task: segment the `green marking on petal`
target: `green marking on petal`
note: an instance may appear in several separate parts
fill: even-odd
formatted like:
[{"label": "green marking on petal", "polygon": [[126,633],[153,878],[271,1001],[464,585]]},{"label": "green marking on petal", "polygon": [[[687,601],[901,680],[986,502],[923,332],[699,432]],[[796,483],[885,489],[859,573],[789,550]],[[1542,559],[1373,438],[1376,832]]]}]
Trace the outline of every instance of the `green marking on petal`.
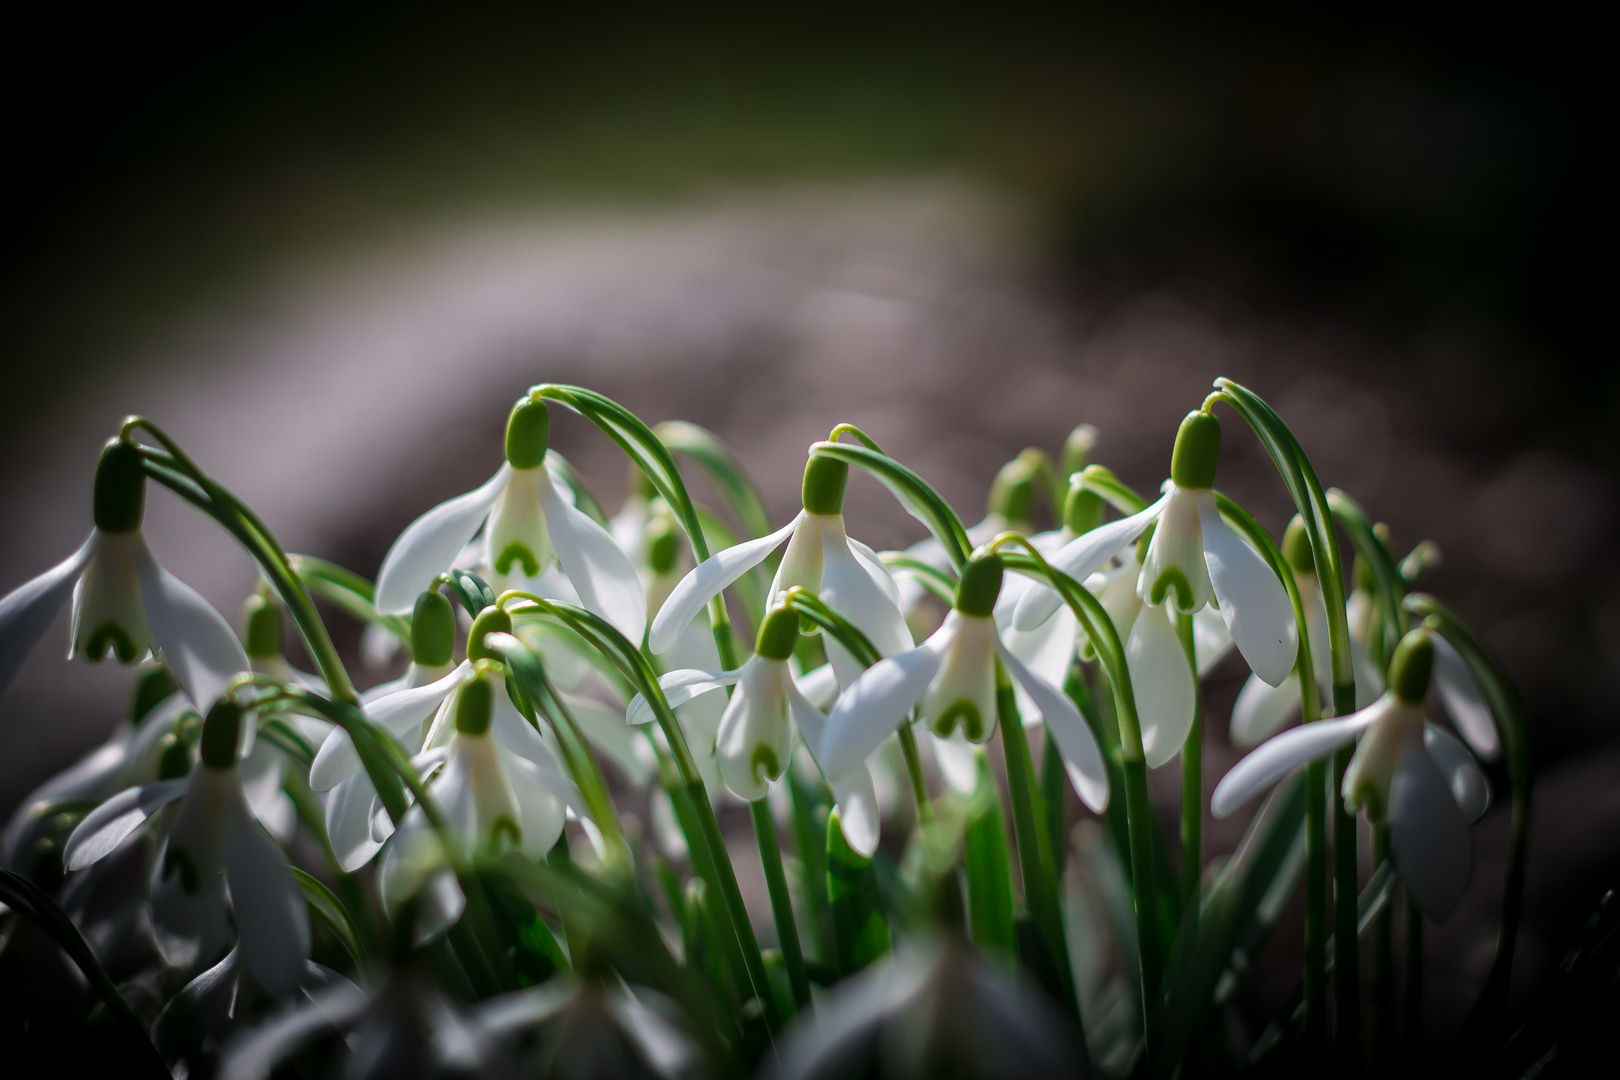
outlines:
[{"label": "green marking on petal", "polygon": [[171,843],[166,852],[161,876],[163,880],[168,880],[174,870],[178,870],[182,887],[187,894],[195,895],[200,889],[200,876],[192,859],[183,849],[176,848]]},{"label": "green marking on petal", "polygon": [[1169,567],[1161,571],[1150,588],[1149,603],[1155,606],[1163,604],[1167,594],[1174,591],[1176,599],[1176,605],[1179,610],[1186,611],[1192,604],[1193,591],[1189,580],[1179,568]]},{"label": "green marking on petal", "polygon": [[84,650],[85,659],[92,663],[98,663],[105,658],[110,648],[121,664],[132,664],[139,658],[133,639],[124,628],[113,622],[107,622],[97,627],[91,635],[88,643]]},{"label": "green marking on petal", "polygon": [[977,706],[967,699],[959,699],[946,707],[934,721],[933,728],[936,735],[942,738],[948,738],[955,727],[960,724],[964,735],[969,741],[976,742],[982,741],[985,736],[984,720]]},{"label": "green marking on petal", "polygon": [[533,578],[539,575],[541,568],[535,555],[528,546],[513,540],[496,556],[494,568],[496,572],[503,575],[509,573],[514,562],[521,561],[525,576]]},{"label": "green marking on petal", "polygon": [[[514,847],[520,846],[522,841],[522,835],[520,826],[508,816],[503,814],[497,817],[491,827],[491,843],[498,851],[507,846]],[[503,837],[510,843],[503,845]]]},{"label": "green marking on petal", "polygon": [[780,761],[774,749],[762,742],[754,750],[751,762],[751,767],[756,783],[765,784],[778,778],[782,771]]}]

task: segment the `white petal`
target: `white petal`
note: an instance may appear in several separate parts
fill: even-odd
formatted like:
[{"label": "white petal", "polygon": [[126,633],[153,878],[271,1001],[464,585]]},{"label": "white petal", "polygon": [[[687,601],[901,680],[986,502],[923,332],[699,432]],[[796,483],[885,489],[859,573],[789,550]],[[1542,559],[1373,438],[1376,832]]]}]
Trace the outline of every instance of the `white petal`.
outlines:
[{"label": "white petal", "polygon": [[944,627],[921,646],[901,655],[885,659],[867,670],[840,697],[829,716],[823,741],[821,764],[828,775],[841,775],[865,760],[895,730],[911,708],[921,699],[939,668],[949,637]]},{"label": "white petal", "polygon": [[282,851],[253,818],[242,818],[232,822],[227,832],[227,873],[243,959],[259,984],[273,995],[285,997],[294,993],[310,948],[310,933],[306,903]]},{"label": "white petal", "polygon": [[622,714],[596,700],[563,692],[563,698],[575,721],[591,744],[618,767],[635,786],[640,787],[650,780],[657,764],[645,735],[626,724]]},{"label": "white petal", "polygon": [[[672,710],[702,695],[735,683],[741,677],[741,669],[730,671],[718,671],[699,669],[684,669],[669,672],[659,677],[658,683],[669,705]],[[655,719],[654,711],[643,695],[638,693],[630,702],[625,717],[627,724],[643,724]]]},{"label": "white petal", "polygon": [[1430,636],[1434,644],[1433,682],[1444,708],[1456,727],[1476,753],[1487,760],[1493,760],[1500,755],[1500,744],[1496,728],[1482,692],[1467,663],[1453,645],[1441,635],[1435,634]]},{"label": "white petal", "polygon": [[1291,675],[1279,686],[1273,687],[1251,673],[1237,697],[1231,717],[1230,735],[1233,745],[1243,750],[1255,746],[1283,725],[1289,716],[1300,708],[1301,697],[1297,675]]},{"label": "white petal", "polygon": [[1103,813],[1109,801],[1109,781],[1103,758],[1093,733],[1070,699],[1050,683],[1027,668],[1002,645],[998,643],[998,651],[1012,676],[1034,700],[1061,755],[1072,784],[1086,805],[1096,813]]},{"label": "white petal", "polygon": [[5,690],[40,639],[67,603],[80,576],[93,555],[99,540],[99,533],[93,531],[83,545],[70,557],[44,573],[20,586],[0,600],[0,693]]},{"label": "white petal", "polygon": [[862,857],[869,858],[876,852],[881,832],[881,816],[869,764],[863,764],[852,771],[831,780],[835,806],[839,814],[841,830],[850,847]]},{"label": "white petal", "polygon": [[1382,707],[1382,702],[1345,718],[1317,721],[1288,730],[1266,742],[1237,763],[1218,784],[1212,796],[1211,811],[1216,818],[1225,818],[1241,805],[1309,761],[1322,757],[1351,742],[1379,716]]},{"label": "white petal", "polygon": [[340,865],[345,872],[352,873],[371,860],[381,847],[382,839],[373,836],[373,823],[377,808],[377,795],[368,775],[357,771],[332,788],[326,804],[326,822],[329,840]]},{"label": "white petal", "polygon": [[165,662],[194,704],[204,711],[222,695],[232,677],[251,669],[244,650],[228,622],[194,590],[159,565],[144,545],[134,554],[142,598],[154,642],[162,649]]},{"label": "white petal", "polygon": [[[1082,582],[1142,533],[1163,511],[1169,500],[1167,495],[1138,513],[1093,529],[1065,545],[1049,559],[1051,566]],[[1021,601],[1014,614],[1014,625],[1020,629],[1031,629],[1046,621],[1063,603],[1055,590],[1045,587],[1032,589]]]},{"label": "white petal", "polygon": [[150,896],[150,911],[154,939],[165,960],[172,966],[186,968],[201,960],[208,960],[220,954],[230,938],[230,924],[223,874],[214,874],[204,881],[196,894],[187,893],[182,886],[179,874],[173,874],[166,880],[161,877],[162,852],[154,868]]},{"label": "white petal", "polygon": [[1172,759],[1180,750],[1192,726],[1196,697],[1196,683],[1181,643],[1169,619],[1166,605],[1154,606],[1143,604],[1125,645],[1126,660],[1136,704],[1147,765],[1155,769]]},{"label": "white petal", "polygon": [[636,567],[606,529],[558,495],[543,471],[534,478],[559,564],[580,595],[582,605],[610,622],[634,645],[640,646],[646,630],[647,602]]},{"label": "white petal", "polygon": [[863,565],[875,583],[885,594],[896,607],[900,607],[900,594],[899,587],[888,568],[874,550],[867,545],[855,539],[845,536],[853,554]]},{"label": "white petal", "polygon": [[367,719],[396,735],[401,735],[428,719],[452,692],[457,689],[470,669],[470,664],[464,660],[444,676],[424,685],[407,688],[379,698],[366,704],[364,710]]},{"label": "white petal", "polygon": [[839,692],[836,674],[830,664],[824,664],[795,678],[796,684],[801,694],[810,702],[819,708],[825,709],[831,706]]},{"label": "white petal", "polygon": [[1424,724],[1424,746],[1445,778],[1463,816],[1470,823],[1478,821],[1488,809],[1490,798],[1490,788],[1487,780],[1464,744],[1449,732],[1435,724]]},{"label": "white petal", "polygon": [[503,763],[511,789],[520,809],[521,852],[532,859],[539,859],[549,852],[562,832],[565,821],[565,810],[571,799],[573,785],[559,773],[512,755],[503,757]]},{"label": "white petal", "polygon": [[1401,756],[1391,787],[1390,812],[1392,855],[1396,871],[1412,897],[1429,918],[1440,923],[1451,913],[1467,888],[1472,870],[1472,849],[1467,825],[1447,781],[1415,736]]},{"label": "white petal", "polygon": [[339,729],[333,731],[322,744],[311,765],[308,779],[311,789],[318,792],[331,790],[361,769],[361,762],[350,737],[346,731]]},{"label": "white petal", "polygon": [[406,527],[387,552],[378,575],[376,590],[376,606],[383,614],[407,614],[411,612],[420,593],[427,589],[437,575],[451,568],[452,564],[484,522],[506,483],[512,467],[504,462],[494,476],[481,487],[435,506]]},{"label": "white petal", "polygon": [[157,810],[184,796],[189,784],[185,777],[126,789],[92,810],[73,831],[64,849],[63,856],[65,868],[71,872],[90,865],[109,854]]},{"label": "white petal", "polygon": [[1231,635],[1220,612],[1210,605],[1206,605],[1193,615],[1194,649],[1197,660],[1197,674],[1200,679],[1206,677],[1234,646]]},{"label": "white petal", "polygon": [[556,754],[541,732],[519,711],[506,694],[503,683],[496,689],[494,710],[489,731],[495,742],[513,753],[541,766],[555,770],[560,768]]},{"label": "white petal", "polygon": [[691,571],[675,586],[654,619],[648,646],[654,654],[664,654],[673,647],[681,633],[713,597],[768,557],[773,550],[788,540],[803,516],[803,512],[791,522],[771,535],[735,545],[713,555]]},{"label": "white petal", "polygon": [[1294,667],[1297,653],[1297,635],[1290,603],[1283,585],[1263,558],[1230,530],[1220,516],[1212,494],[1203,491],[1197,496],[1199,515],[1203,531],[1205,560],[1219,606],[1236,646],[1257,675],[1273,686],[1280,685]]},{"label": "white petal", "polygon": [[982,752],[981,748],[967,741],[958,727],[950,737],[943,739],[929,732],[929,740],[934,752],[936,763],[946,784],[959,794],[966,795],[972,792],[977,782],[979,760]]},{"label": "white petal", "polygon": [[790,716],[812,758],[819,764],[821,751],[825,736],[827,717],[806,699],[790,677],[784,689]]},{"label": "white petal", "polygon": [[[1020,631],[1011,627],[1001,630],[1001,641],[1008,651],[1026,664],[1040,677],[1054,686],[1063,686],[1074,659],[1079,638],[1079,622],[1065,607],[1033,631]],[[1041,711],[1020,684],[1018,689],[1020,714],[1027,727],[1040,722]],[[1015,575],[1011,580],[1028,580]]]},{"label": "white petal", "polygon": [[[841,515],[823,516],[823,564],[819,596],[822,601],[845,617],[865,635],[882,656],[892,656],[911,649],[913,642],[909,628],[896,600],[876,582],[866,566],[857,558],[843,532]],[[836,640],[828,636],[825,641],[827,654],[842,687],[853,683],[863,669]]]},{"label": "white petal", "polygon": [[1180,488],[1171,483],[1169,500],[1159,519],[1143,559],[1137,587],[1138,594],[1144,602],[1164,605],[1184,613],[1196,612],[1208,604],[1213,592],[1203,548],[1203,532],[1199,512],[1200,495],[1210,498],[1209,493]]}]

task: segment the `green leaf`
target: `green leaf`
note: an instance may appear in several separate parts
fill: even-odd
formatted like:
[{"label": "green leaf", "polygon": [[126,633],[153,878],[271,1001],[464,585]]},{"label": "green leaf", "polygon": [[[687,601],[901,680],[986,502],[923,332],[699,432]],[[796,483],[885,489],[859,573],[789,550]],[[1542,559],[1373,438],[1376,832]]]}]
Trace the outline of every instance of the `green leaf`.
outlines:
[{"label": "green leaf", "polygon": [[359,931],[342,901],[323,883],[298,867],[291,868],[310,909],[333,934],[362,971],[370,966],[370,959],[364,948]]},{"label": "green leaf", "polygon": [[313,556],[293,554],[288,556],[289,563],[296,577],[311,594],[326,600],[356,620],[381,626],[407,647],[410,643],[410,620],[404,616],[380,614],[374,606],[374,586],[364,578],[338,565]]},{"label": "green leaf", "polygon": [[672,452],[688,454],[702,467],[735,513],[750,537],[761,537],[772,531],[768,512],[758,491],[733,453],[711,432],[701,426],[683,421],[667,421],[657,425],[652,431]]},{"label": "green leaf", "polygon": [[837,809],[828,816],[827,847],[827,876],[829,903],[831,908],[836,962],[841,975],[846,976],[864,967],[888,952],[891,946],[890,931],[881,906],[879,885],[870,859],[864,858],[850,848],[842,832]]},{"label": "green leaf", "polygon": [[817,442],[811,446],[811,456],[831,458],[863,469],[886,486],[910,513],[926,525],[943,546],[953,566],[959,568],[966,562],[972,547],[960,518],[938,492],[911,470],[883,453],[867,447],[828,442]]},{"label": "green leaf", "polygon": [[971,939],[988,955],[1010,966],[1017,955],[1014,896],[1010,870],[1011,852],[999,795],[986,759],[979,754],[976,786],[970,797],[964,841],[964,864],[967,882],[968,913]]}]

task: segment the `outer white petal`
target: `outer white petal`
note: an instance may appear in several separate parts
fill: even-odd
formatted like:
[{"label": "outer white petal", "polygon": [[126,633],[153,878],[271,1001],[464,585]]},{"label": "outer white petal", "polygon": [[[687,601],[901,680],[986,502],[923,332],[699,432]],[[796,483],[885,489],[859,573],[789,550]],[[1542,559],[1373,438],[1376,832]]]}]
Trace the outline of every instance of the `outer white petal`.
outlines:
[{"label": "outer white petal", "polygon": [[796,686],[801,694],[810,702],[819,708],[830,708],[839,692],[836,674],[829,663],[823,665],[795,677]]},{"label": "outer white petal", "polygon": [[1180,751],[1192,726],[1196,697],[1196,683],[1182,646],[1170,622],[1165,605],[1154,606],[1143,604],[1125,644],[1126,661],[1137,708],[1147,766],[1156,768],[1166,763]]},{"label": "outer white petal", "polygon": [[1290,715],[1300,708],[1301,697],[1297,675],[1291,675],[1279,686],[1273,687],[1251,673],[1237,697],[1231,717],[1230,736],[1234,745],[1242,749],[1253,747],[1281,727]]},{"label": "outer white petal", "polygon": [[1262,557],[1227,528],[1210,493],[1199,492],[1197,502],[1203,534],[1205,560],[1220,609],[1238,649],[1255,673],[1272,686],[1280,685],[1294,667],[1297,654],[1297,633],[1285,588]]},{"label": "outer white petal", "polygon": [[664,654],[672,648],[685,628],[714,596],[767,558],[774,549],[789,539],[803,516],[802,512],[794,520],[775,533],[730,547],[713,555],[682,578],[666,599],[653,622],[649,642],[653,654]]},{"label": "outer white petal", "polygon": [[1206,677],[1234,646],[1231,635],[1220,612],[1210,605],[1206,605],[1193,615],[1194,650],[1197,661],[1197,674],[1200,679]]},{"label": "outer white petal", "polygon": [[942,739],[929,731],[929,740],[934,752],[936,763],[945,782],[953,790],[962,795],[970,794],[976,785],[978,773],[978,762],[982,752],[981,748],[969,742],[957,728],[949,738]]},{"label": "outer white petal", "polygon": [[646,630],[647,602],[636,567],[606,529],[557,494],[544,470],[536,474],[535,483],[559,564],[580,595],[582,605],[610,622],[635,646],[641,643]]},{"label": "outer white petal", "polygon": [[869,764],[863,763],[855,769],[830,781],[843,835],[851,848],[863,857],[870,858],[876,851],[881,836],[881,815]]},{"label": "outer white petal", "polygon": [[[704,694],[736,683],[741,676],[741,669],[730,671],[719,671],[699,669],[684,669],[669,672],[659,677],[659,684],[671,709],[675,709]],[[642,724],[656,719],[652,708],[643,695],[637,693],[628,705],[625,719],[628,724]]]},{"label": "outer white petal", "polygon": [[239,933],[239,948],[250,971],[264,989],[281,998],[294,993],[311,945],[306,903],[282,851],[252,817],[234,820],[226,832],[227,875]]},{"label": "outer white petal", "polygon": [[1026,667],[998,641],[998,652],[1011,675],[1034,700],[1061,755],[1072,784],[1086,805],[1096,813],[1104,812],[1109,801],[1109,782],[1104,760],[1091,729],[1066,695]]},{"label": "outer white petal", "polygon": [[244,650],[228,622],[194,590],[159,565],[142,544],[134,554],[142,600],[154,642],[162,649],[166,663],[189,698],[204,711],[223,694],[231,678],[251,669]]},{"label": "outer white petal", "polygon": [[1472,870],[1472,850],[1467,824],[1447,781],[1414,734],[1403,752],[1391,785],[1389,814],[1394,866],[1409,893],[1428,917],[1440,923],[1451,913],[1467,888]]},{"label": "outer white petal", "polygon": [[109,854],[155,812],[185,795],[189,782],[185,777],[129,788],[104,802],[84,818],[70,836],[63,853],[65,868],[71,872],[90,865]]},{"label": "outer white petal", "polygon": [[865,760],[898,726],[910,709],[921,699],[939,668],[950,637],[944,626],[924,644],[898,656],[885,659],[870,668],[844,691],[828,717],[820,762],[827,775],[843,775]]},{"label": "outer white petal", "polygon": [[538,765],[555,770],[559,768],[557,756],[542,734],[515,706],[505,692],[504,684],[497,684],[490,734],[499,746]]},{"label": "outer white petal", "polygon": [[545,768],[513,755],[502,755],[502,763],[511,789],[520,810],[521,852],[533,859],[539,859],[548,852],[562,833],[568,802],[578,800],[571,783],[553,769]]},{"label": "outer white petal", "polygon": [[150,892],[150,910],[154,939],[165,960],[172,966],[185,968],[218,956],[230,939],[230,923],[225,893],[225,876],[216,872],[205,880],[196,894],[186,893],[176,873],[166,880],[161,877],[161,857],[154,868]]},{"label": "outer white petal", "polygon": [[30,653],[71,597],[75,586],[98,545],[100,534],[92,530],[91,535],[72,556],[6,595],[0,602],[0,693],[6,689]]},{"label": "outer white petal", "polygon": [[900,606],[900,593],[899,586],[886,565],[871,547],[853,538],[847,538],[850,549],[855,556],[863,565],[875,583],[896,606]]},{"label": "outer white petal", "polygon": [[1500,743],[1494,722],[1481,690],[1466,662],[1451,643],[1439,634],[1431,635],[1434,646],[1433,682],[1443,705],[1454,724],[1476,753],[1487,760],[1493,760],[1500,755]]},{"label": "outer white petal", "polygon": [[784,688],[790,716],[811,756],[819,765],[826,729],[827,717],[808,700],[790,676]]},{"label": "outer white petal", "polygon": [[[854,553],[844,533],[841,515],[822,516],[823,534],[822,554],[823,564],[819,596],[828,606],[844,615],[867,637],[882,656],[894,656],[913,647],[911,634],[896,600],[876,581],[868,568]],[[828,636],[825,643],[827,653],[842,686],[847,686],[855,680],[863,669],[836,640]],[[885,570],[882,577],[892,586]]]},{"label": "outer white petal", "polygon": [[[1049,558],[1051,566],[1082,582],[1142,533],[1163,511],[1169,499],[1167,495],[1136,514],[1101,526],[1082,535],[1065,545]],[[1062,604],[1060,597],[1050,588],[1042,587],[1031,590],[1019,603],[1014,615],[1014,626],[1020,629],[1031,629],[1046,621]]]},{"label": "outer white petal", "polygon": [[377,809],[377,796],[369,777],[363,772],[355,772],[334,787],[326,803],[326,823],[330,842],[343,871],[352,873],[371,860],[382,846],[382,840],[373,835],[373,824]]},{"label": "outer white petal", "polygon": [[407,526],[390,548],[379,571],[376,588],[376,606],[383,614],[409,614],[418,597],[438,574],[450,569],[452,564],[484,522],[510,475],[511,466],[504,463],[491,479],[476,489],[435,506]]},{"label": "outer white petal", "polygon": [[1307,762],[1326,755],[1357,738],[1379,716],[1383,706],[1381,702],[1348,717],[1314,722],[1290,729],[1266,742],[1237,763],[1217,785],[1211,800],[1212,814],[1223,819],[1248,800],[1276,783]]},{"label": "outer white petal", "polygon": [[1465,820],[1470,823],[1478,821],[1487,810],[1490,802],[1489,783],[1465,745],[1448,731],[1434,724],[1424,724],[1424,744],[1438,769],[1445,778]]},{"label": "outer white petal", "polygon": [[656,760],[650,744],[643,734],[626,724],[623,715],[599,701],[563,692],[564,700],[585,736],[597,750],[614,763],[636,787],[641,787],[650,780],[656,767]]},{"label": "outer white petal", "polygon": [[[1050,619],[1032,631],[1020,631],[1009,627],[1001,630],[1001,639],[1008,651],[1028,665],[1032,671],[1049,683],[1059,687],[1065,682],[1074,659],[1080,633],[1078,620],[1066,608],[1060,610]],[[1017,688],[1020,715],[1026,727],[1039,723],[1043,712],[1020,684]],[[1010,580],[1030,580],[1015,574]]]}]

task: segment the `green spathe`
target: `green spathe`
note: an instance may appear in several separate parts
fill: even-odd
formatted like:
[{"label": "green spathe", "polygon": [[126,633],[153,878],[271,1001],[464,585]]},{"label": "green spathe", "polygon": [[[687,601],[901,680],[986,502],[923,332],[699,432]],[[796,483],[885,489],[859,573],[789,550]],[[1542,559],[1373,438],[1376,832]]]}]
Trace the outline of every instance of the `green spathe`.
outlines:
[{"label": "green spathe", "polygon": [[1281,546],[1283,556],[1293,570],[1298,574],[1314,575],[1315,567],[1309,534],[1302,518],[1296,514],[1290,521],[1285,530]]},{"label": "green spathe", "polygon": [[991,554],[969,561],[964,567],[956,590],[955,609],[965,615],[984,617],[991,615],[1000,592],[1004,571],[1004,563],[999,555]]},{"label": "green spathe", "polygon": [[811,457],[807,462],[802,483],[802,506],[808,513],[823,515],[841,514],[848,477],[848,467],[846,463],[823,457]]},{"label": "green spathe", "polygon": [[413,611],[411,630],[412,661],[418,665],[438,667],[448,664],[452,659],[455,633],[455,616],[450,600],[437,591],[426,591],[419,596]]},{"label": "green spathe", "polygon": [[791,656],[799,638],[799,615],[784,607],[777,607],[770,612],[763,621],[756,640],[756,654],[764,659],[784,661]]},{"label": "green spathe", "polygon": [[530,469],[542,467],[548,449],[550,419],[548,406],[543,402],[523,398],[516,403],[509,417],[505,437],[505,457],[514,468]]},{"label": "green spathe", "polygon": [[93,518],[96,528],[105,533],[127,533],[137,531],[141,526],[144,510],[145,474],[139,449],[132,443],[114,437],[103,447],[96,469],[93,490]]},{"label": "green spathe", "polygon": [[1196,489],[1209,489],[1213,487],[1217,471],[1221,434],[1219,422],[1213,415],[1195,410],[1184,419],[1178,431],[1172,456],[1171,477],[1178,487]]},{"label": "green spathe", "polygon": [[1427,693],[1433,664],[1433,645],[1429,631],[1421,627],[1408,632],[1397,646],[1389,669],[1389,687],[1399,699],[1410,704],[1421,705]]},{"label": "green spathe", "polygon": [[492,606],[484,608],[474,620],[468,636],[467,647],[467,658],[471,661],[499,659],[485,644],[485,637],[491,633],[512,633],[512,623],[510,615],[499,607]]},{"label": "green spathe", "polygon": [[988,502],[988,510],[1013,526],[1023,526],[1032,520],[1039,485],[1043,471],[1043,456],[1039,450],[1030,447],[1001,468],[992,484]]},{"label": "green spathe", "polygon": [[270,659],[281,655],[282,629],[282,615],[279,607],[269,598],[261,593],[254,593],[244,602],[245,650],[250,659]]},{"label": "green spathe", "polygon": [[220,700],[210,708],[204,721],[200,743],[200,756],[203,764],[216,769],[230,768],[236,764],[242,719],[242,707],[231,700]]}]

